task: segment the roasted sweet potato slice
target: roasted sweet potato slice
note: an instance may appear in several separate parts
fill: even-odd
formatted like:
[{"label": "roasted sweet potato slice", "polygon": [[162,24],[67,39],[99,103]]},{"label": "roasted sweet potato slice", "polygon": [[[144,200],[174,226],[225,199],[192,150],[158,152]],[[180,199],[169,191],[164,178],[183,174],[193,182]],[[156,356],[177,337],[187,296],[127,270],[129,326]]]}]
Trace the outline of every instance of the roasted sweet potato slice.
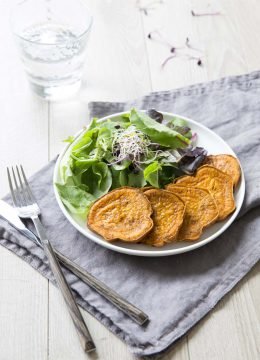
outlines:
[{"label": "roasted sweet potato slice", "polygon": [[214,167],[218,169],[231,176],[233,183],[234,187],[236,187],[239,181],[241,175],[241,171],[239,162],[238,161],[234,156],[226,154],[220,154],[218,155],[213,155],[207,156],[204,162],[204,164],[206,164]]},{"label": "roasted sweet potato slice", "polygon": [[191,241],[198,240],[201,235],[204,228],[215,222],[218,218],[218,210],[217,206],[213,197],[208,190],[193,187],[179,186],[174,184],[170,184],[166,186],[167,190],[172,192],[180,197],[184,202],[186,206],[185,214],[183,223],[178,234],[177,241]]},{"label": "roasted sweet potato slice", "polygon": [[152,186],[148,186],[140,188],[141,191],[144,192],[149,191],[147,190],[156,189]]},{"label": "roasted sweet potato slice", "polygon": [[92,206],[88,215],[87,224],[90,229],[104,237],[107,241],[111,241],[119,239],[126,242],[137,242],[143,238],[153,227],[153,221],[151,217],[152,211],[151,205],[147,198],[139,189],[127,187],[124,187],[113,190],[96,201]]},{"label": "roasted sweet potato slice", "polygon": [[208,190],[213,197],[217,205],[219,213],[218,218],[219,221],[223,220],[235,210],[235,203],[233,195],[233,185],[232,178],[228,175],[221,171],[211,166],[205,165],[198,169],[194,176],[184,176],[177,179],[175,183],[182,186],[196,187]]},{"label": "roasted sweet potato slice", "polygon": [[180,228],[183,222],[185,207],[184,202],[177,196],[169,191],[157,189],[150,189],[144,193],[152,205],[153,213],[152,217],[154,222],[154,227],[152,231],[141,241],[149,245],[158,246],[156,247],[162,246],[166,243],[175,241],[177,237]]}]

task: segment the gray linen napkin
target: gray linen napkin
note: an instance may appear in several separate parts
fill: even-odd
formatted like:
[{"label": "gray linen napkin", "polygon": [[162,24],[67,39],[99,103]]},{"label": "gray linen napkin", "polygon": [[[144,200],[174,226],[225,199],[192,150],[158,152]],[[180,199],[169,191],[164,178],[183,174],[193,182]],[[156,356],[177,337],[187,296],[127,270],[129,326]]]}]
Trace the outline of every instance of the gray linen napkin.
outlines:
[{"label": "gray linen napkin", "polygon": [[[31,178],[32,187],[43,211],[42,219],[51,240],[57,249],[76,262],[149,314],[151,321],[146,327],[140,327],[73,275],[66,270],[67,278],[75,292],[79,304],[93,315],[109,329],[126,342],[134,353],[139,356],[159,354],[165,350],[182,336],[215,306],[218,301],[246,274],[259,259],[260,251],[259,235],[260,231],[260,102],[260,71],[245,75],[227,78],[205,84],[199,84],[177,90],[153,93],[135,101],[126,103],[90,103],[90,114],[98,117],[127,109],[134,105],[141,109],[154,107],[158,110],[170,111],[190,117],[204,124],[215,131],[228,142],[240,158],[246,176],[246,196],[240,217],[222,236],[204,247],[192,252],[170,257],[156,258],[146,258],[123,255],[106,249],[83,237],[66,221],[55,200],[52,188],[53,161]],[[0,219],[0,244],[11,250],[48,278],[53,280],[42,250],[16,232]]]}]

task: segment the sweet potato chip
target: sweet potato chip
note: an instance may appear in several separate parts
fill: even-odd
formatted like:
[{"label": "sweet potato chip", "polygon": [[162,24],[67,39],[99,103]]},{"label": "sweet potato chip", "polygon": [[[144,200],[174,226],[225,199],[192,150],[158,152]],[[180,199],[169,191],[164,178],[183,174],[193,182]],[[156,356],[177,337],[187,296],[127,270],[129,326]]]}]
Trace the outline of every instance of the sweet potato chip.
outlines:
[{"label": "sweet potato chip", "polygon": [[240,166],[238,161],[234,156],[225,154],[221,154],[219,155],[213,155],[207,156],[204,162],[204,164],[206,164],[214,167],[218,169],[231,176],[233,183],[234,187],[236,187],[239,181],[241,175],[241,171]]},{"label": "sweet potato chip", "polygon": [[202,233],[203,229],[216,221],[218,217],[218,211],[217,206],[214,199],[208,190],[193,187],[179,186],[174,184],[170,184],[166,186],[167,190],[172,192],[180,197],[184,202],[186,206],[184,220],[177,237],[177,241],[183,241],[187,240],[192,241],[199,239]]},{"label": "sweet potato chip", "polygon": [[232,178],[228,175],[217,169],[211,166],[205,165],[198,169],[194,176],[184,176],[177,179],[175,183],[182,186],[195,187],[205,189],[209,191],[213,197],[217,205],[219,213],[218,220],[223,220],[235,210],[235,203],[233,195],[233,185]]},{"label": "sweet potato chip", "polygon": [[152,245],[157,247],[162,246],[166,243],[176,240],[179,230],[183,222],[185,207],[184,202],[177,196],[169,191],[157,189],[146,190],[145,195],[149,200],[152,206],[153,212],[152,216],[154,223],[154,227],[152,231],[141,241],[149,245]]},{"label": "sweet potato chip", "polygon": [[139,189],[127,187],[125,187],[113,190],[96,201],[92,206],[89,213],[87,223],[90,229],[104,237],[107,241],[111,241],[119,239],[128,242],[137,242],[143,238],[153,227],[153,220],[151,219],[152,209],[151,205],[146,196]]}]

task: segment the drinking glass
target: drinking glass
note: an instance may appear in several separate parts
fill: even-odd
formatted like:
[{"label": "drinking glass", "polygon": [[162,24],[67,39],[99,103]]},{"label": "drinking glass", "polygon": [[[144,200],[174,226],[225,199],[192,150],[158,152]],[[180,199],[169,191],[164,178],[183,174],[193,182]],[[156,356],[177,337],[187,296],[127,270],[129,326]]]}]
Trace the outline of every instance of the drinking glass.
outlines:
[{"label": "drinking glass", "polygon": [[59,99],[73,95],[80,87],[85,59],[87,42],[92,24],[92,17],[83,3],[79,0],[25,0],[18,3],[13,9],[11,16],[11,25],[23,64],[31,86],[35,93],[44,98],[51,100]]}]

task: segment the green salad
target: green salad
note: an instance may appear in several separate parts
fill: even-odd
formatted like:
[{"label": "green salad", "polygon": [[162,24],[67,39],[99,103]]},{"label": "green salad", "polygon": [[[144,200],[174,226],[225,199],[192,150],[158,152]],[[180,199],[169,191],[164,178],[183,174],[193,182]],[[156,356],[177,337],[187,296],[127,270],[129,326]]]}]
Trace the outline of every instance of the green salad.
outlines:
[{"label": "green salad", "polygon": [[60,164],[60,174],[61,182],[56,184],[58,191],[63,202],[70,212],[85,217],[91,205],[95,200],[113,189],[123,186],[139,187],[150,186],[161,188],[183,174],[192,174],[203,161],[207,153],[203,148],[193,146],[196,136],[187,125],[186,121],[178,117],[174,117],[165,121],[161,113],[153,109],[144,112],[138,111],[133,108],[130,112],[116,118],[100,121],[94,118],[85,132],[78,139],[69,138],[68,140],[71,144]]}]

